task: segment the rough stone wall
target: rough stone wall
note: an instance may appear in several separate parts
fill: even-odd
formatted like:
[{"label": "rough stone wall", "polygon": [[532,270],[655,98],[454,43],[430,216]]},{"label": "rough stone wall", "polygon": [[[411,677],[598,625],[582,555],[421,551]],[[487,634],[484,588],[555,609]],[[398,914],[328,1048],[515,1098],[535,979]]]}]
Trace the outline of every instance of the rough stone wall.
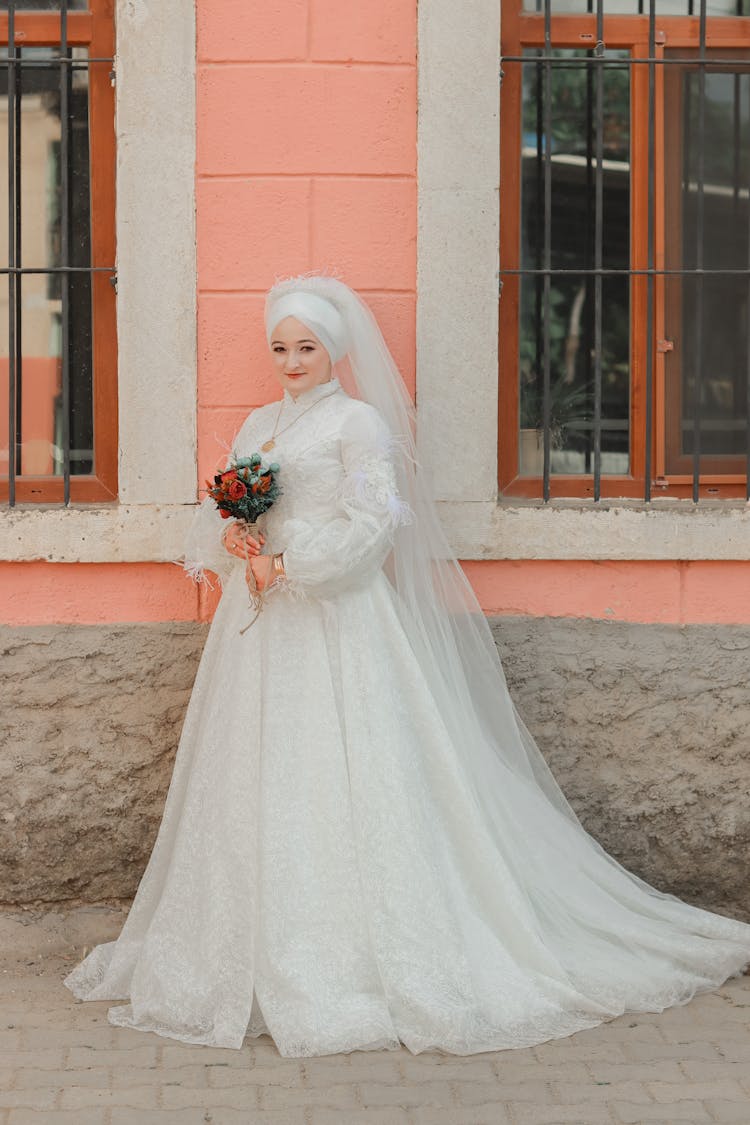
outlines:
[{"label": "rough stone wall", "polygon": [[178,624],[12,628],[0,629],[0,667],[4,688],[0,730],[0,902],[27,903],[68,899],[94,901],[130,896],[135,890],[156,836],[184,714],[205,636],[205,626]]},{"label": "rough stone wall", "polygon": [[491,622],[513,697],[564,791],[587,829],[624,865],[659,888],[694,902],[750,920],[750,626],[660,626],[564,619],[499,618]]},{"label": "rough stone wall", "polygon": [[[683,628],[555,619],[503,618],[493,622],[511,691],[572,804],[595,837],[625,865],[659,887],[705,905],[750,918],[750,756],[746,753],[750,726],[750,628],[693,626]],[[0,721],[0,902],[18,904],[69,900],[89,902],[128,898],[136,889],[158,829],[185,708],[205,636],[205,627],[189,624],[0,629],[0,663],[4,687]]]}]

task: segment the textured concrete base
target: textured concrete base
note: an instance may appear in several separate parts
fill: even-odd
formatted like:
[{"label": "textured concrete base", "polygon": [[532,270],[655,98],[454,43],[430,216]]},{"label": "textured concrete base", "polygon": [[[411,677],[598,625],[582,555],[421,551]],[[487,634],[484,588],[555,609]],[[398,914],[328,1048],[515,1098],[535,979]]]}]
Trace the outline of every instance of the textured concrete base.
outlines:
[{"label": "textured concrete base", "polygon": [[28,903],[69,899],[90,901],[126,898],[134,892],[155,839],[184,714],[205,636],[205,626],[178,624],[3,629],[0,633],[0,655],[5,700],[0,719],[0,902]]},{"label": "textured concrete base", "polygon": [[[647,626],[554,619],[505,619],[492,622],[512,693],[566,793],[589,830],[618,860],[657,886],[703,905],[750,918],[750,759],[745,752],[750,721],[750,627]],[[156,837],[186,705],[205,636],[205,626],[186,624],[0,630],[4,700],[0,721],[0,903],[127,900],[134,893]]]},{"label": "textured concrete base", "polygon": [[589,831],[624,865],[658,887],[695,903],[750,919],[750,757],[747,753],[750,724],[750,628],[743,626],[654,626],[562,619],[497,618],[491,623],[514,699],[567,796]]}]

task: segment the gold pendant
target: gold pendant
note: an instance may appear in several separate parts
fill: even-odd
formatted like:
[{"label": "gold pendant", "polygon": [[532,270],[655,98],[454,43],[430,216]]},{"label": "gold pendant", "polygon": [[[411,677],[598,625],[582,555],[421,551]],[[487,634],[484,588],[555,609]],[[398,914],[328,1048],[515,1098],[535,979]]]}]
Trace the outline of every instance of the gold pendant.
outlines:
[{"label": "gold pendant", "polygon": [[272,449],[275,445],[274,439],[270,439],[264,443],[260,448],[264,451],[268,451]]}]

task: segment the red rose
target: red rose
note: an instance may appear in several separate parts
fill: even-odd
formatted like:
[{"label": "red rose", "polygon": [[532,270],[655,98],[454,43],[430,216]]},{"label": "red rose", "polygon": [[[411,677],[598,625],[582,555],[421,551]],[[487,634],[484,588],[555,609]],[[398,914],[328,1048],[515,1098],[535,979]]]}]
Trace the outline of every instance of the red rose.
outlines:
[{"label": "red rose", "polygon": [[225,519],[230,517],[231,513],[228,511],[223,509],[219,509],[220,511],[221,518]]},{"label": "red rose", "polygon": [[221,478],[223,482],[230,482],[236,479],[238,474],[236,470],[229,470],[221,474]]},{"label": "red rose", "polygon": [[240,480],[236,479],[230,483],[228,490],[229,498],[234,501],[240,500],[247,492],[245,485]]}]

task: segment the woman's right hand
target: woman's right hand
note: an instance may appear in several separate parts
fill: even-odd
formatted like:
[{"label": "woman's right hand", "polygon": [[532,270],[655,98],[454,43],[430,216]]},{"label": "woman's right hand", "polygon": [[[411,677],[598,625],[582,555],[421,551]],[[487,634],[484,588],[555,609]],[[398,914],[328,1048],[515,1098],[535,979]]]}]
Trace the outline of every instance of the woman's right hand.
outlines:
[{"label": "woman's right hand", "polygon": [[229,526],[222,536],[224,546],[228,553],[236,558],[245,559],[259,554],[261,547],[265,542],[265,537],[259,532],[259,539],[255,538],[239,520]]}]

